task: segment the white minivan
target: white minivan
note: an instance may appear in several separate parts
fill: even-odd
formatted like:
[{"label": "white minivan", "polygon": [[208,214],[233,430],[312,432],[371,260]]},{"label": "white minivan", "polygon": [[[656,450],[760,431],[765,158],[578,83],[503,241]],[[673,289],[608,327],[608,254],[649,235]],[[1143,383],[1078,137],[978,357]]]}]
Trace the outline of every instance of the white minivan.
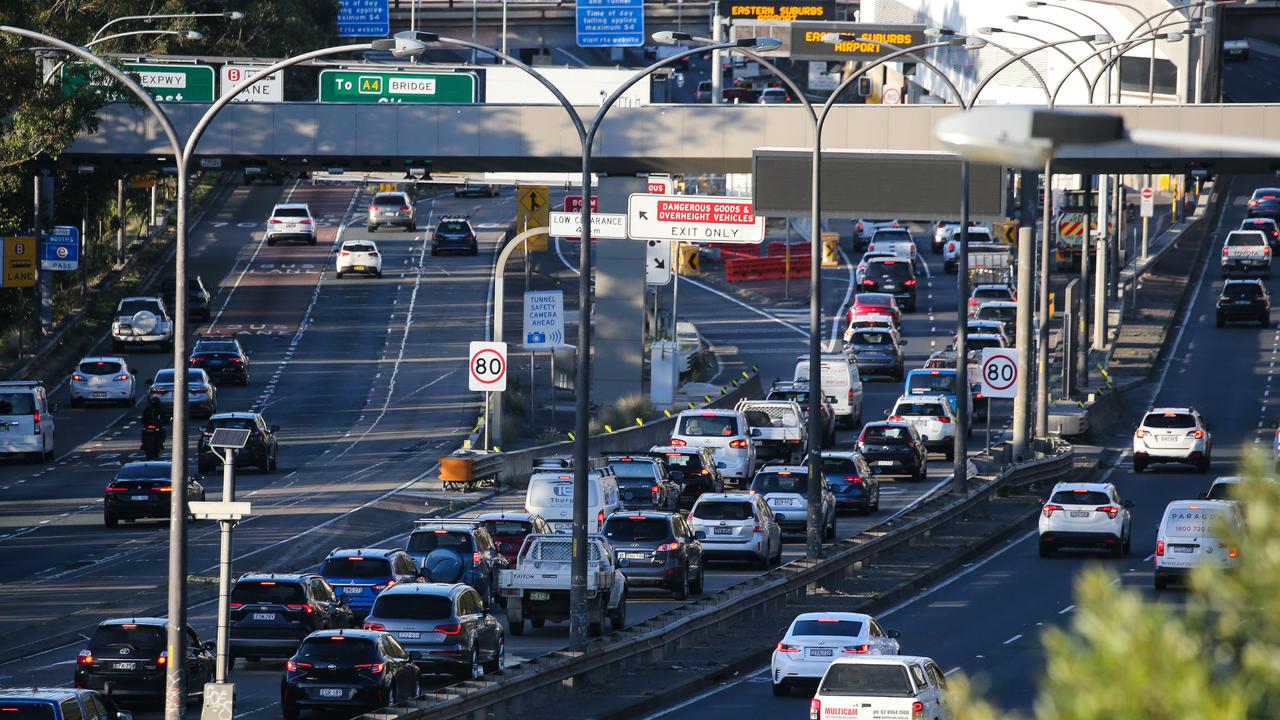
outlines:
[{"label": "white minivan", "polygon": [[[821,389],[823,396],[834,397],[833,406],[838,423],[855,427],[861,424],[863,413],[863,389],[860,374],[855,362],[851,362],[847,355],[839,353],[823,353],[821,357],[822,372]],[[807,383],[809,379],[809,359],[806,354],[797,357],[794,373],[794,381]]]},{"label": "white minivan", "polygon": [[756,448],[751,439],[751,430],[743,413],[734,410],[720,409],[704,409],[700,410],[685,410],[677,417],[674,430],[668,444],[675,447],[710,448],[727,485],[742,485],[752,477],[756,460]]},{"label": "white minivan", "polygon": [[[567,456],[552,456],[536,460],[528,484],[525,503],[525,512],[541,515],[547,522],[554,533],[572,533],[573,521],[574,474],[572,459]],[[621,509],[618,487],[613,470],[603,458],[589,459],[587,531],[590,535],[600,533],[605,520],[611,514]]]},{"label": "white minivan", "polygon": [[55,444],[53,415],[42,383],[38,381],[0,381],[0,456],[11,454],[20,454],[41,462],[52,458]]},{"label": "white minivan", "polygon": [[836,658],[828,667],[810,704],[810,720],[865,718],[871,719],[940,720],[949,716],[947,711],[945,675],[931,658],[900,655],[861,656]]},{"label": "white minivan", "polygon": [[1164,591],[1171,581],[1183,580],[1198,565],[1211,564],[1228,569],[1238,565],[1238,549],[1219,535],[1220,524],[1238,528],[1244,523],[1239,503],[1223,500],[1177,500],[1167,506],[1158,529],[1154,562],[1154,589]]}]

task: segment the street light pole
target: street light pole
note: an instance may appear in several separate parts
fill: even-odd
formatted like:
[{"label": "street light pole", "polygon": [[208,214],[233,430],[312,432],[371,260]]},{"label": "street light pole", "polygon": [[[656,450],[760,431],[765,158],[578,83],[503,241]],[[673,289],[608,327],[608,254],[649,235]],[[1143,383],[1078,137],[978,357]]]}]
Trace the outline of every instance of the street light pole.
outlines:
[{"label": "street light pole", "polygon": [[[228,632],[229,628],[228,615],[228,602],[231,572],[232,530],[236,521],[219,519],[220,534],[219,590],[218,605],[218,621],[216,643],[216,663],[215,682],[224,683],[228,672]],[[234,467],[236,448],[224,447],[225,455],[221,457],[223,464],[223,482],[221,501],[226,502],[234,501]]]},{"label": "street light pole", "polygon": [[200,13],[154,14],[123,16],[110,20],[97,30],[91,40],[98,40],[102,33],[109,27],[115,24],[128,21],[143,21],[148,22],[160,19],[174,19],[218,17],[233,21],[239,21],[245,19],[245,13],[238,11],[226,11],[228,12]]}]

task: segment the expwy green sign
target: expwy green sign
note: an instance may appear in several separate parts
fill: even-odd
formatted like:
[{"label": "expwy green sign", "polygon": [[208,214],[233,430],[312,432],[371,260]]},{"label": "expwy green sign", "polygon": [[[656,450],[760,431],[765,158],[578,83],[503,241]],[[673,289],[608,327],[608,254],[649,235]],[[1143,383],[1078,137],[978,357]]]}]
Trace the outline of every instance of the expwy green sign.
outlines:
[{"label": "expwy green sign", "polygon": [[469,104],[476,102],[477,85],[476,76],[471,73],[430,73],[324,69],[319,74],[319,101],[324,102],[384,103],[392,102],[419,103]]},{"label": "expwy green sign", "polygon": [[[123,68],[134,76],[141,86],[152,93],[157,102],[212,102],[215,98],[215,75],[213,67],[206,65],[182,64],[126,63]],[[66,87],[81,87],[87,82],[95,86],[110,87],[109,99],[113,101],[124,100],[124,91],[115,87],[116,83],[105,73],[95,67],[91,68],[83,64],[75,63],[64,66],[63,80]]]}]

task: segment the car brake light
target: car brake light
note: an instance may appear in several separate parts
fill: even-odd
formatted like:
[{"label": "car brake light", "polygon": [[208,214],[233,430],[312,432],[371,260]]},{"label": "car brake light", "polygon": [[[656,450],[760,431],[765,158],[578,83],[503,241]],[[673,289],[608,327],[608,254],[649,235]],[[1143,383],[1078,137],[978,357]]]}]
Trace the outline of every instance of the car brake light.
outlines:
[{"label": "car brake light", "polygon": [[913,287],[916,286],[917,282],[914,278],[905,280],[903,284],[909,287]]},{"label": "car brake light", "polygon": [[729,442],[729,448],[746,448],[748,445],[747,440],[743,439],[737,439]]},{"label": "car brake light", "polygon": [[1250,207],[1255,206],[1260,202],[1257,200],[1251,200],[1247,203]]},{"label": "car brake light", "polygon": [[1191,437],[1195,439],[1201,439],[1205,436],[1203,430],[1197,429],[1187,433],[1187,437]]},{"label": "car brake light", "polygon": [[1112,505],[1108,505],[1104,506],[1096,507],[1095,511],[1100,512],[1105,512],[1109,518],[1113,519],[1117,516],[1119,508]]},{"label": "car brake light", "polygon": [[672,438],[669,442],[670,446],[682,447],[687,446],[687,442],[685,440],[677,438]]},{"label": "car brake light", "polygon": [[33,434],[38,435],[42,435],[42,430],[40,424],[40,414],[38,410],[33,412],[33,422],[34,430]]},{"label": "car brake light", "polygon": [[949,243],[947,248],[949,252],[954,252],[956,248],[956,247],[954,243]]},{"label": "car brake light", "polygon": [[598,524],[602,525],[605,519],[605,515],[602,509],[598,513],[597,518]]},{"label": "car brake light", "polygon": [[903,422],[903,416],[897,415],[892,415],[887,418],[888,421],[893,422]]},{"label": "car brake light", "polygon": [[847,646],[841,649],[843,654],[866,654],[870,649],[870,644],[862,644],[864,645],[851,646]]},{"label": "car brake light", "polygon": [[1238,557],[1238,549],[1234,547],[1230,547],[1228,551],[1228,557],[1233,559]]},{"label": "car brake light", "polygon": [[167,664],[167,651],[163,651],[157,659],[157,664],[163,666]]},{"label": "car brake light", "polygon": [[387,588],[394,586],[398,581],[391,579],[386,582],[387,583],[377,585],[373,585],[371,589],[375,591],[379,592]]},{"label": "car brake light", "polygon": [[891,227],[895,228],[899,228],[901,227],[898,221],[895,220],[891,225]]},{"label": "car brake light", "polygon": [[864,479],[858,475],[845,476],[845,481],[852,484],[857,485],[861,485],[864,483]]},{"label": "car brake light", "polygon": [[238,609],[244,607],[243,603],[232,602],[228,604],[230,609]]},{"label": "car brake light", "polygon": [[976,298],[971,298],[969,302],[970,307],[979,305],[978,304],[978,299]]},{"label": "car brake light", "polygon": [[862,232],[863,228],[863,224],[861,222],[857,223],[856,228],[858,232]]},{"label": "car brake light", "polygon": [[154,486],[149,489],[156,492],[171,492],[173,487],[169,486]]},{"label": "car brake light", "polygon": [[818,720],[821,716],[821,701],[816,698],[811,699],[809,715],[810,720]]},{"label": "car brake light", "polygon": [[230,358],[230,362],[234,364],[242,364],[242,359],[237,357],[233,358]]},{"label": "car brake light", "polygon": [[127,490],[129,488],[117,486],[110,484],[104,489],[108,492],[122,492]]},{"label": "car brake light", "polygon": [[1135,438],[1143,438],[1146,436],[1147,432],[1144,428],[1139,428],[1135,433]]},{"label": "car brake light", "polygon": [[122,373],[113,379],[120,381],[124,381],[129,379],[129,375],[126,373]]},{"label": "car brake light", "polygon": [[385,631],[386,629],[384,624],[365,621],[362,625],[362,629],[366,630],[375,631]]},{"label": "car brake light", "polygon": [[411,211],[411,208],[408,206],[403,206],[400,208],[400,212],[406,212],[406,213]]},{"label": "car brake light", "polygon": [[800,646],[792,645],[780,642],[779,642],[776,649],[780,652],[787,653],[799,652],[801,650]]},{"label": "car brake light", "polygon": [[1156,545],[1155,556],[1163,556],[1165,553],[1165,541],[1162,539],[1158,539]]},{"label": "car brake light", "polygon": [[288,672],[298,672],[300,668],[309,668],[313,666],[311,664],[292,660],[288,660],[286,664],[286,668]]},{"label": "car brake light", "polygon": [[287,604],[286,607],[291,610],[302,610],[307,614],[311,614],[315,611],[312,605],[308,603],[309,604]]},{"label": "car brake light", "polygon": [[1053,504],[1048,504],[1043,507],[1043,513],[1045,518],[1050,518],[1054,511],[1063,511],[1063,507],[1059,505]]},{"label": "car brake light", "polygon": [[357,670],[366,670],[371,674],[377,675],[383,673],[385,667],[385,663],[373,663],[369,664],[359,664],[352,666]]},{"label": "car brake light", "polygon": [[340,251],[340,257],[345,257],[350,256],[351,253],[348,251]]},{"label": "car brake light", "polygon": [[671,552],[678,551],[679,547],[679,544],[674,542],[661,544],[656,548],[656,552]]},{"label": "car brake light", "polygon": [[449,636],[459,635],[461,631],[461,624],[454,624],[450,624],[438,625],[434,627],[433,632],[440,633]]},{"label": "car brake light", "polygon": [[370,257],[376,257],[380,254],[376,251],[371,251],[367,253]]},{"label": "car brake light", "polygon": [[941,423],[948,424],[951,422],[951,418],[944,416],[937,416],[936,420]]},{"label": "car brake light", "polygon": [[91,650],[85,649],[81,650],[77,658],[77,663],[80,665],[92,665],[94,662],[94,658]]},{"label": "car brake light", "polygon": [[912,704],[912,720],[919,720],[923,718],[924,708],[922,701],[914,701]]},{"label": "car brake light", "polygon": [[472,553],[471,559],[474,566],[478,566],[483,562],[483,557],[482,552],[476,551]]},{"label": "car brake light", "polygon": [[72,375],[72,380],[78,382],[82,382],[86,379],[83,376],[77,373]]},{"label": "car brake light", "polygon": [[309,219],[303,219],[298,222],[301,224],[312,224],[312,220],[308,218]]},{"label": "car brake light", "polygon": [[876,281],[872,279],[868,278],[863,278],[862,285],[870,287],[876,285]]},{"label": "car brake light", "polygon": [[269,224],[278,224],[282,222],[281,220],[274,218],[269,219]]}]

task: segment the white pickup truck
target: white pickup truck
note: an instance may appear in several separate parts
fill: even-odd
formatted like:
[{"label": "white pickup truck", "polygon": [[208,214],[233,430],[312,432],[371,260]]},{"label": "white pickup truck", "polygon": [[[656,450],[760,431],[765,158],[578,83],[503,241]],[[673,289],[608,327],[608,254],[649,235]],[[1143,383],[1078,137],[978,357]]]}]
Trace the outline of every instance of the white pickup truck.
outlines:
[{"label": "white pickup truck", "polygon": [[[570,592],[572,536],[567,534],[532,534],[525,537],[517,556],[516,569],[500,570],[498,577],[498,593],[505,601],[510,634],[518,636],[524,634],[524,623],[527,618],[535,629],[543,627],[547,620],[562,622],[570,617]],[[609,619],[612,629],[619,630],[625,627],[626,579],[619,569],[612,549],[603,536],[589,535],[587,544],[588,550],[587,592],[588,596],[588,633],[593,636],[603,635],[605,618]]]},{"label": "white pickup truck", "polygon": [[789,463],[799,462],[807,452],[806,431],[803,412],[795,400],[743,400],[736,405],[735,410],[743,413],[747,420],[752,443],[757,445],[757,460],[781,459]]},{"label": "white pickup truck", "polygon": [[941,720],[950,715],[946,710],[946,678],[934,661],[926,657],[908,656],[867,656],[852,658],[839,658],[829,665],[811,702],[809,720]]},{"label": "white pickup truck", "polygon": [[1223,277],[1254,273],[1259,273],[1265,278],[1269,278],[1271,274],[1272,251],[1263,232],[1258,230],[1237,230],[1229,233],[1225,239],[1221,256],[1221,269]]}]

